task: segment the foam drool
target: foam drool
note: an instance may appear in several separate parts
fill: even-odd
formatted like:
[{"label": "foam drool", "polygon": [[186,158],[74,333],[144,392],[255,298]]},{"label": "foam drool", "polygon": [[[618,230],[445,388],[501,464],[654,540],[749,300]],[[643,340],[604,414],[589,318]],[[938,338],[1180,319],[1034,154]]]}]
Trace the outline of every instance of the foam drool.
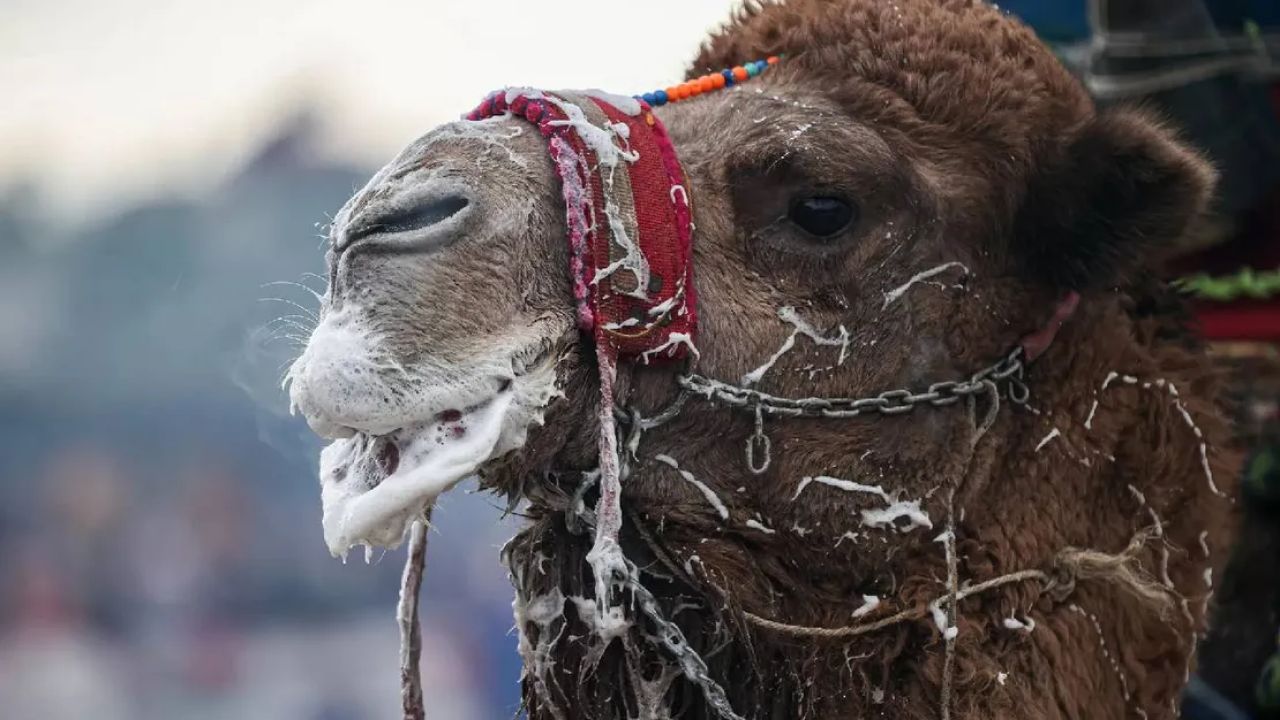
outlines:
[{"label": "foam drool", "polygon": [[[438,496],[475,472],[496,452],[515,393],[507,390],[491,400],[454,416],[443,416],[375,439],[363,434],[333,442],[321,452],[323,526],[326,543],[333,554],[344,556],[354,544],[398,546],[407,524]],[[385,448],[390,441],[398,450],[398,459],[389,475],[386,471]]]}]

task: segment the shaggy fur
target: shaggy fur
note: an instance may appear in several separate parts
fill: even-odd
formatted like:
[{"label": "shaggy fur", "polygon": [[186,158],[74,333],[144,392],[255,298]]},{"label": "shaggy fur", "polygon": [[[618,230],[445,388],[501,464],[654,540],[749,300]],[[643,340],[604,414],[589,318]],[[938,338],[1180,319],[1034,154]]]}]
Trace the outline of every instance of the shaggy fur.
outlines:
[{"label": "shaggy fur", "polygon": [[[733,381],[768,357],[785,328],[753,309],[785,302],[803,306],[818,329],[844,324],[854,334],[853,361],[815,377],[804,368],[833,365],[834,351],[803,346],[767,374],[766,390],[790,396],[852,395],[960,376],[983,366],[1046,319],[1057,292],[1082,290],[1082,308],[1030,374],[1033,398],[1029,408],[1006,408],[969,458],[971,426],[963,409],[923,410],[908,418],[771,422],[777,457],[766,476],[750,476],[741,457],[750,418],[693,401],[674,423],[646,435],[623,501],[630,512],[625,547],[744,716],[756,718],[939,718],[945,643],[931,620],[900,625],[851,640],[827,641],[782,636],[746,623],[740,611],[801,625],[832,628],[849,624],[864,595],[878,595],[886,607],[869,618],[927,604],[944,592],[944,551],[938,542],[948,489],[955,488],[960,578],[976,582],[1017,570],[1046,567],[1065,546],[1117,552],[1157,517],[1164,535],[1143,554],[1142,567],[1157,578],[1167,550],[1168,577],[1186,601],[1165,616],[1111,585],[1082,583],[1065,596],[1043,596],[1034,582],[961,602],[951,718],[1173,718],[1208,600],[1204,569],[1223,560],[1229,503],[1209,492],[1194,437],[1165,390],[1120,384],[1097,393],[1110,371],[1173,383],[1212,448],[1222,436],[1209,368],[1176,328],[1176,301],[1145,280],[1145,268],[1203,209],[1213,182],[1209,167],[1146,116],[1126,112],[1099,118],[1082,91],[1029,31],[984,4],[959,2],[791,2],[748,8],[706,45],[690,75],[766,54],[787,53],[787,61],[756,90],[755,102],[711,98],[667,110],[665,117],[696,182],[700,290],[705,308],[701,372]],[[527,667],[526,696],[533,718],[712,717],[695,686],[673,675],[644,637],[655,629],[645,620],[602,655],[569,600],[562,616],[520,630],[553,661],[541,676]],[[520,601],[593,595],[583,559],[591,535],[571,532],[564,510],[578,476],[554,474],[530,495],[534,522],[507,549]],[[830,269],[803,257],[780,259],[764,236],[777,213],[771,195],[835,181],[826,171],[862,192],[865,233]],[[801,477],[826,473],[924,498],[934,530],[865,532],[855,542],[843,538],[872,499],[813,484],[793,501]],[[967,287],[879,313],[885,283],[954,256],[970,264]],[[732,520],[723,523],[695,490],[653,456],[668,453],[727,502]],[[671,380],[642,369],[633,380],[635,402],[656,409]],[[1210,450],[1217,484],[1227,487],[1231,459]],[[1030,634],[1004,628],[1004,618],[1030,616],[1038,625]],[[871,133],[824,126],[826,111]],[[807,123],[815,126],[798,139],[763,138],[773,127],[786,137]],[[903,244],[893,273],[893,227]],[[776,532],[767,534],[744,524],[752,517]],[[878,192],[894,197],[882,207],[870,200]],[[720,179],[729,197],[707,192]],[[1094,398],[1101,406],[1085,429]],[[732,151],[733,137],[751,149]]]},{"label": "shaggy fur", "polygon": [[[1066,290],[1081,293],[1079,309],[1028,373],[1030,404],[1003,402],[985,435],[975,430],[991,401],[845,420],[768,419],[774,457],[765,474],[750,474],[742,455],[753,417],[692,397],[676,419],[641,436],[624,488],[623,549],[668,619],[674,620],[745,718],[1090,718],[1173,718],[1209,598],[1205,575],[1223,560],[1230,504],[1211,490],[1200,447],[1223,494],[1233,473],[1216,407],[1216,384],[1200,348],[1183,332],[1178,301],[1150,279],[1149,267],[1206,205],[1213,173],[1198,156],[1141,113],[1097,114],[1086,94],[1027,29],[986,4],[956,0],[790,0],[747,7],[705,44],[690,75],[781,52],[787,60],[748,84],[660,109],[687,173],[695,212],[695,269],[701,316],[698,373],[738,385],[793,336],[795,345],[761,376],[759,390],[788,397],[856,397],[969,377],[1046,323]],[[358,244],[330,255],[335,302],[359,300],[391,358],[420,387],[434,387],[413,368],[441,365],[475,385],[473,356],[537,336],[554,345],[563,393],[524,447],[484,469],[485,486],[528,504],[529,525],[504,550],[515,584],[526,706],[534,719],[712,718],[702,693],[654,638],[659,628],[628,602],[629,629],[601,638],[586,555],[590,547],[597,385],[592,347],[573,331],[562,214],[545,146],[516,119],[476,127],[445,125],[410,148],[348,207],[336,235],[401,185],[449,180],[471,199],[462,235],[429,251],[375,252]],[[881,599],[867,621],[926,606],[947,592],[946,544],[937,538],[953,524],[961,584],[1034,568],[1057,573],[1053,559],[1069,547],[1120,554],[1140,532],[1159,533],[1137,556],[1142,578],[1177,595],[1168,612],[1105,578],[1015,583],[959,602],[948,706],[943,708],[946,643],[930,615],[845,640],[801,638],[758,626],[747,615],[821,629],[848,626],[868,595]],[[618,404],[649,416],[675,398],[677,367],[620,367]],[[786,218],[793,203],[811,196],[839,196],[858,206],[858,222],[828,239],[814,238]],[[876,495],[803,480],[815,475],[879,486],[898,500],[918,501],[932,528],[871,524],[862,513],[885,505]],[[667,456],[724,502],[727,520],[696,485],[658,456]],[[818,345],[786,321],[785,305],[829,342]],[[1009,618],[1036,622],[1032,632],[1006,628]]]}]

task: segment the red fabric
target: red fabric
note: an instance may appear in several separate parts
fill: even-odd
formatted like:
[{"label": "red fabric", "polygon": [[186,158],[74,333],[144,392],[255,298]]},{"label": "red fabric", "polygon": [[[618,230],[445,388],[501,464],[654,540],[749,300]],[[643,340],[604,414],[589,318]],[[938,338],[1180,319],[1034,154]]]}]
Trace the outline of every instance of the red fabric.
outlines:
[{"label": "red fabric", "polygon": [[1241,340],[1280,341],[1280,301],[1235,301],[1231,303],[1199,303],[1195,311],[1203,336],[1212,340]]},{"label": "red fabric", "polygon": [[[580,328],[594,335],[599,350],[644,361],[685,359],[692,351],[697,325],[696,296],[693,286],[691,216],[682,168],[661,122],[643,100],[638,115],[630,115],[594,94],[585,99],[594,105],[587,117],[602,112],[609,124],[624,124],[628,130],[623,135],[611,130],[614,144],[635,154],[633,159],[620,161],[615,172],[625,169],[630,188],[629,198],[613,197],[621,209],[613,219],[634,220],[637,238],[632,238],[648,265],[651,279],[644,298],[634,297],[635,275],[624,269],[602,277],[599,272],[610,265],[611,256],[619,251],[606,207],[606,184],[602,175],[607,169],[556,104],[573,102],[562,95],[529,90],[493,93],[466,118],[479,120],[509,112],[536,125],[547,140],[561,183],[566,205],[566,225],[571,254],[571,275]],[[614,192],[621,194],[623,185],[615,181]]]},{"label": "red fabric", "polygon": [[[677,204],[688,199],[679,197],[684,191],[683,177],[669,175],[664,161],[663,144],[674,160],[674,151],[665,137],[659,137],[652,129],[661,125],[645,104],[639,117],[627,115],[600,99],[593,99],[611,121],[629,126],[629,147],[640,156],[628,169],[639,237],[638,244],[650,267],[651,279],[647,301],[621,294],[598,291],[596,303],[598,324],[619,323],[631,317],[643,318],[642,327],[605,330],[605,334],[622,356],[634,356],[657,348],[668,341],[672,332],[692,335],[696,327],[696,312],[692,298],[692,261],[688,215],[682,218],[677,212]],[[673,308],[667,323],[653,323],[650,311],[675,297],[685,291],[686,302]],[[593,251],[594,258],[608,257],[607,245],[611,240],[606,233],[600,233]],[[682,357],[686,349],[674,346],[675,353],[658,353],[654,357]],[[596,260],[597,270],[606,263]],[[674,311],[687,309],[682,315]]]}]

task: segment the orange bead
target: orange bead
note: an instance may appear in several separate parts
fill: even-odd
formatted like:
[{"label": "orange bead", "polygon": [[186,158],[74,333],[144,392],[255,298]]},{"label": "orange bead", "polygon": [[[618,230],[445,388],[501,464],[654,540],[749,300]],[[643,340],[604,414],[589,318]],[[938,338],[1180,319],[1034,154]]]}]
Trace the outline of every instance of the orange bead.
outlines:
[{"label": "orange bead", "polygon": [[701,90],[698,83],[695,79],[694,81],[689,81],[684,84],[687,89],[687,91],[691,97],[701,94]]},{"label": "orange bead", "polygon": [[745,68],[741,66],[737,66],[732,69],[733,76],[737,82],[744,82],[749,76],[749,74]]},{"label": "orange bead", "polygon": [[771,56],[766,59],[767,64],[772,66],[777,64],[781,59],[777,56]]},{"label": "orange bead", "polygon": [[711,80],[713,88],[718,89],[725,87],[727,81],[723,75],[718,73],[709,76]]},{"label": "orange bead", "polygon": [[712,80],[707,76],[702,76],[698,81],[699,90],[704,93],[712,91],[714,87]]},{"label": "orange bead", "polygon": [[678,86],[666,87],[665,91],[668,97],[668,102],[675,102],[681,99]]}]

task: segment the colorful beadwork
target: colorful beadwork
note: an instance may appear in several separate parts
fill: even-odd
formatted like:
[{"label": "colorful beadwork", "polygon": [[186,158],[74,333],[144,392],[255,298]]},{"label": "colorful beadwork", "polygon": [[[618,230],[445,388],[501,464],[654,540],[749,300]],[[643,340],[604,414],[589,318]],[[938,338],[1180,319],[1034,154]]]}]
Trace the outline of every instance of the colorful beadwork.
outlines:
[{"label": "colorful beadwork", "polygon": [[715,73],[711,73],[673,86],[634,96],[637,100],[643,100],[651,106],[659,106],[687,99],[698,95],[738,84],[758,75],[779,62],[783,56],[771,56],[765,59],[751,62]]}]

